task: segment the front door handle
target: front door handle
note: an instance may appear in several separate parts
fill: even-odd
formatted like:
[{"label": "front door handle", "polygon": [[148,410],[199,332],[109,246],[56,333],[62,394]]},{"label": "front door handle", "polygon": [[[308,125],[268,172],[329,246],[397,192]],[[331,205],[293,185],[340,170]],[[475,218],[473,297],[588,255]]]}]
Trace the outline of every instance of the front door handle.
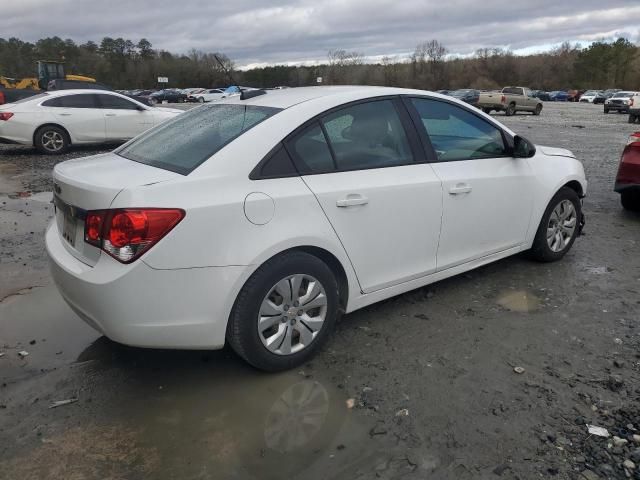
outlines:
[{"label": "front door handle", "polygon": [[452,195],[466,194],[472,191],[472,187],[469,184],[465,183],[459,183],[449,189],[449,193]]},{"label": "front door handle", "polygon": [[361,205],[366,205],[368,202],[368,198],[363,196],[359,194],[350,194],[344,198],[336,201],[336,206],[342,208]]},{"label": "front door handle", "polygon": [[70,116],[73,114],[69,113],[61,113],[58,115],[63,116]]}]

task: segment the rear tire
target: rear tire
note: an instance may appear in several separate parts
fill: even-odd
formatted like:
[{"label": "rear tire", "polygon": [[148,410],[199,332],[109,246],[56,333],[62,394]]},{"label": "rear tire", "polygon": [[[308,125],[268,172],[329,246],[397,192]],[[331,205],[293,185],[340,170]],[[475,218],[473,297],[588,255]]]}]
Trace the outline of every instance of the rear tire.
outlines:
[{"label": "rear tire", "polygon": [[199,103],[204,103],[205,101],[203,97],[199,97],[198,100]]},{"label": "rear tire", "polygon": [[637,116],[630,113],[628,119],[628,123],[630,124],[634,124],[636,121],[638,117]]},{"label": "rear tire", "polygon": [[488,108],[482,108],[482,111],[486,114],[490,114],[492,111],[492,109]]},{"label": "rear tire", "polygon": [[510,104],[509,104],[505,111],[505,115],[507,116],[511,116],[515,115],[516,111],[516,105],[512,103]]},{"label": "rear tire", "polygon": [[42,153],[50,155],[58,155],[67,151],[70,144],[70,140],[67,132],[60,127],[50,125],[39,128],[34,136],[34,146]]},{"label": "rear tire", "polygon": [[[227,338],[235,352],[254,367],[267,371],[279,371],[293,368],[306,362],[315,355],[329,337],[335,325],[339,311],[339,298],[337,281],[331,269],[317,257],[303,252],[294,251],[273,258],[260,267],[247,281],[238,295],[229,319]],[[320,307],[313,306],[317,301],[324,305]],[[312,281],[316,282],[312,288]]]},{"label": "rear tire", "polygon": [[605,108],[604,109],[604,114],[608,114],[609,113],[609,109]]},{"label": "rear tire", "polygon": [[531,259],[541,262],[551,262],[559,260],[570,250],[579,233],[582,215],[580,199],[575,191],[568,187],[562,187],[554,196],[549,203],[542,217],[531,249],[528,253]]},{"label": "rear tire", "polygon": [[621,203],[624,209],[635,212],[640,212],[640,192],[636,190],[628,190],[621,192]]}]

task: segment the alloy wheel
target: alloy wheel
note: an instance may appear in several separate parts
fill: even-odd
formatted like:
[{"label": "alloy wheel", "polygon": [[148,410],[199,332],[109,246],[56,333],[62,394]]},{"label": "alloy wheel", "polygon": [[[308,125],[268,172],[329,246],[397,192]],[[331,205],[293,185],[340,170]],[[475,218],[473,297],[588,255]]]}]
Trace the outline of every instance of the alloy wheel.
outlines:
[{"label": "alloy wheel", "polygon": [[571,200],[563,200],[555,207],[550,216],[547,228],[547,243],[550,249],[554,252],[560,252],[564,250],[570,242],[574,234],[577,227],[577,212]]},{"label": "alloy wheel", "polygon": [[42,135],[42,147],[48,151],[52,152],[56,152],[62,149],[64,145],[64,139],[61,133],[51,130],[47,130]]},{"label": "alloy wheel", "polygon": [[271,352],[278,355],[289,355],[294,354],[308,347],[314,340],[322,328],[327,316],[327,297],[323,285],[314,277],[304,274],[295,274],[282,279],[271,288],[261,304],[257,320],[259,337],[265,347]]}]

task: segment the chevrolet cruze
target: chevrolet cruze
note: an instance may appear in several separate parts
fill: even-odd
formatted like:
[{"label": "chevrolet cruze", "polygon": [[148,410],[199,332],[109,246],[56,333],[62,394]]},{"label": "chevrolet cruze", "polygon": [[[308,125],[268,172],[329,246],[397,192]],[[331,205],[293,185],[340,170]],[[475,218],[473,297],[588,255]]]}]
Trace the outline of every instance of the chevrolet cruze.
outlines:
[{"label": "chevrolet cruze", "polygon": [[265,370],[289,369],[309,359],[326,342],[339,315],[520,252],[545,262],[561,259],[570,249],[583,224],[581,200],[588,188],[582,165],[568,150],[533,145],[489,116],[454,99],[425,91],[377,87],[313,87],[270,91],[253,91],[198,107],[142,134],[111,153],[59,163],[53,171],[56,215],[45,236],[54,279],[64,299],[87,323],[115,341],[135,346],[192,349],[218,349],[228,342],[248,363]]}]

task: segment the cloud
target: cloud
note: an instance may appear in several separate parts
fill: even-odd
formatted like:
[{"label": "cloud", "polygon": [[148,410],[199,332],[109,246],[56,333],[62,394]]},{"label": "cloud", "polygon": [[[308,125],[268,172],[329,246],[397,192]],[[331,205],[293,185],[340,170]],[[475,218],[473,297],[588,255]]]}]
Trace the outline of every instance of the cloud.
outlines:
[{"label": "cloud", "polygon": [[448,2],[429,0],[278,0],[267,2],[256,0],[215,1],[195,0],[180,3],[173,0],[111,0],[107,2],[94,2],[90,0],[22,0],[2,6],[3,23],[0,35],[5,38],[13,36],[30,41],[54,35],[79,41],[98,40],[105,36],[130,38],[135,41],[142,37],[149,39],[155,47],[175,52],[187,52],[192,49],[225,52],[240,65],[255,63],[288,63],[325,59],[328,50],[338,48],[357,51],[369,56],[407,54],[421,41],[438,39],[453,53],[465,55],[481,47],[504,47],[528,51],[535,46],[556,44],[566,40],[588,42],[604,37],[609,38],[623,32],[634,40],[639,39],[640,7],[636,0],[519,0],[452,0]]}]

